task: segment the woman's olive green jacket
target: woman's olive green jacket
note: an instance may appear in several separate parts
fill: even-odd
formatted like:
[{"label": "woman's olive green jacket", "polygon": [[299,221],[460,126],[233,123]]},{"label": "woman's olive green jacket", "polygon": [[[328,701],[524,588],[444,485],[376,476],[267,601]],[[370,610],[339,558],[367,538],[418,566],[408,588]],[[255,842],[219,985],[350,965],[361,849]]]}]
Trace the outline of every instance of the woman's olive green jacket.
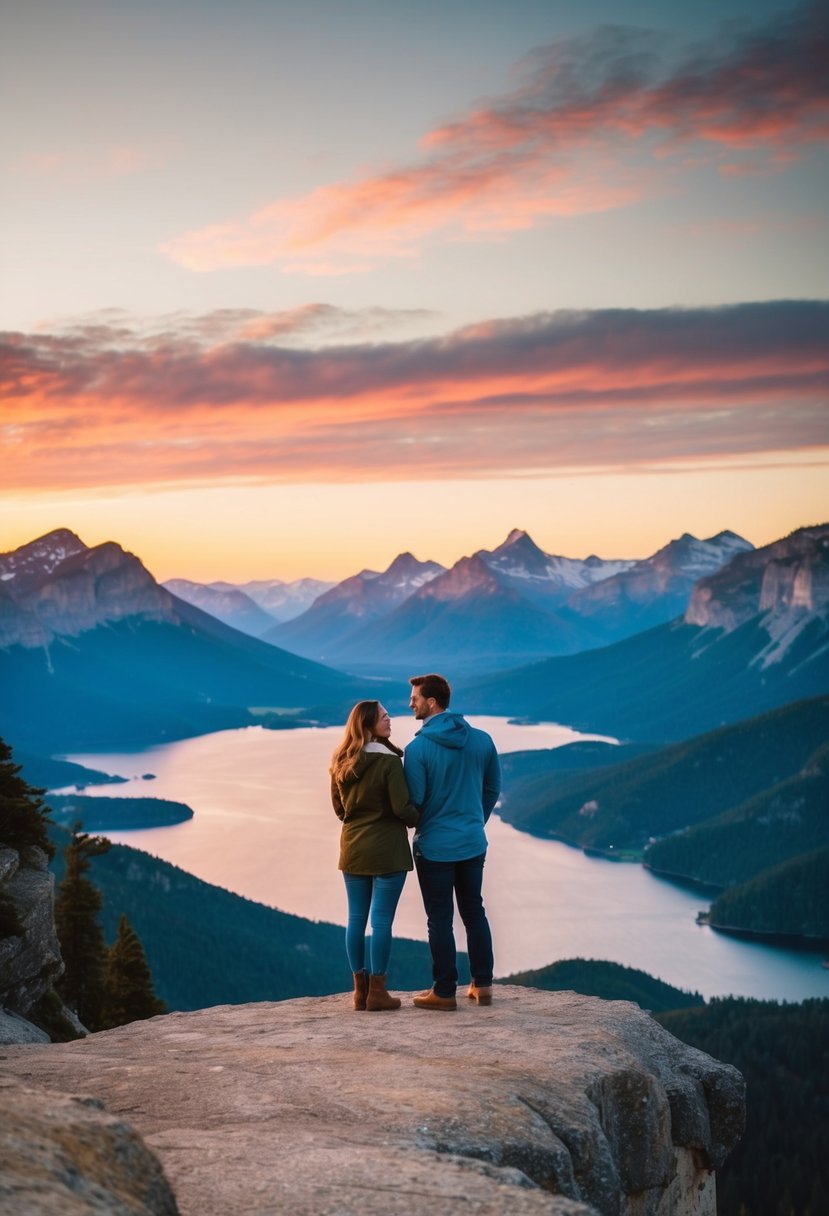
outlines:
[{"label": "woman's olive green jacket", "polygon": [[331,792],[334,811],[342,822],[339,862],[339,869],[352,874],[377,875],[413,869],[413,862],[406,829],[417,825],[420,813],[411,803],[401,760],[396,753],[379,743],[372,742],[362,751],[353,771],[337,782],[332,776]]}]

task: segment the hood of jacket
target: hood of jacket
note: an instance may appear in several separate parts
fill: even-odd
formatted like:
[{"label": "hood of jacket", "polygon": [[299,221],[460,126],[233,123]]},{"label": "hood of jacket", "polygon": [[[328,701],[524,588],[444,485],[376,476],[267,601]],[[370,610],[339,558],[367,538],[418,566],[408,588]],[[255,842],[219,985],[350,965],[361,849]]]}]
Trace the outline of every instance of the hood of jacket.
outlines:
[{"label": "hood of jacket", "polygon": [[460,749],[465,746],[470,736],[470,727],[460,714],[445,711],[428,720],[417,734],[422,734],[431,741],[444,747],[452,749]]},{"label": "hood of jacket", "polygon": [[361,753],[353,769],[346,776],[341,779],[340,784],[344,787],[357,783],[373,765],[384,758],[395,757],[395,753],[381,744],[371,742]]}]

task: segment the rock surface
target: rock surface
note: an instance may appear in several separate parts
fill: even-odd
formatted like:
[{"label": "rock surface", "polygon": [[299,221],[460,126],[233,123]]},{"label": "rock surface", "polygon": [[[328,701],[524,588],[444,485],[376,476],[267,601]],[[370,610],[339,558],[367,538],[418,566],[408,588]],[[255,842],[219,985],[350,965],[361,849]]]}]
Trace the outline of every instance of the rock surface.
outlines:
[{"label": "rock surface", "polygon": [[104,1112],[96,1099],[80,1099],[32,1089],[7,1078],[0,1078],[0,1213],[7,1216],[178,1216],[175,1200],[158,1161],[128,1125]]},{"label": "rock surface", "polygon": [[51,1042],[50,1036],[43,1030],[19,1015],[0,1007],[0,1046],[15,1044],[38,1043],[47,1043]]},{"label": "rock surface", "polygon": [[63,972],[63,963],[54,924],[54,875],[48,870],[48,858],[38,847],[27,848],[22,856],[12,849],[0,847],[0,892],[13,906],[23,930],[21,935],[0,940],[0,1006],[23,1017]]},{"label": "rock surface", "polygon": [[798,529],[787,537],[757,550],[739,554],[721,571],[696,583],[685,617],[685,623],[732,632],[756,616],[763,614],[763,626],[774,642],[786,636],[786,645],[774,647],[774,661],[778,659],[798,634],[815,618],[825,619],[829,613],[829,524]]},{"label": "rock surface", "polygon": [[353,1013],[347,996],[223,1007],[156,1018],[66,1044],[4,1048],[4,1072],[62,1091],[95,1095],[112,1113],[129,1119],[160,1158],[184,1216],[290,1212],[294,1216],[417,1214],[434,1208],[449,1216],[487,1213],[636,1216],[714,1216],[714,1175],[741,1133],[745,1108],[741,1075],[673,1038],[635,1005],[504,985],[490,1008],[464,1007],[452,1014],[418,1011],[405,999],[401,1011],[387,1014]]}]

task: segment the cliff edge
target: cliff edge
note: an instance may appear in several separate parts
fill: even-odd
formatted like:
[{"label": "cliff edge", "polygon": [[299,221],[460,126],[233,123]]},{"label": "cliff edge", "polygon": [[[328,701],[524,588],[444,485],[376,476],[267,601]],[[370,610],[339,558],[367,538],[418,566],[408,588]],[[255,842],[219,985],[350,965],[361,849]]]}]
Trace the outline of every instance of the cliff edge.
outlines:
[{"label": "cliff edge", "polygon": [[[62,1044],[13,1045],[2,1049],[3,1072],[27,1085],[102,1099],[110,1117],[129,1121],[160,1159],[183,1216],[290,1213],[294,1216],[419,1214],[436,1208],[448,1216],[492,1213],[625,1216],[715,1216],[714,1174],[742,1133],[745,1089],[739,1072],[677,1041],[634,1004],[504,985],[490,1008],[460,1008],[457,1013],[418,1011],[408,1002],[395,1014],[353,1013],[346,995],[178,1012]],[[26,1173],[8,1174],[9,1146],[0,1139],[0,1211],[27,1210]],[[59,1205],[57,1194],[51,1212],[94,1210]],[[150,1212],[150,1206],[129,1206],[123,1211]]]}]

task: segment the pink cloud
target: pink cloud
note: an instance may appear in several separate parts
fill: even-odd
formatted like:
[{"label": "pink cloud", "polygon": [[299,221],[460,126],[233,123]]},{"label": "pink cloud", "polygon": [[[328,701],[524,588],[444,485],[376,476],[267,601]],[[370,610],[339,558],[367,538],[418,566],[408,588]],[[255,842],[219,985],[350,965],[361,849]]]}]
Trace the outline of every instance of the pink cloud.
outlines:
[{"label": "pink cloud", "polygon": [[558,217],[596,212],[631,204],[649,190],[649,164],[695,149],[696,160],[719,164],[724,152],[731,158],[720,166],[725,173],[781,172],[802,149],[829,135],[829,9],[810,2],[729,46],[666,67],[653,35],[614,27],[534,52],[525,63],[525,79],[518,88],[423,136],[420,160],[321,187],[301,198],[281,199],[247,217],[185,233],[167,242],[162,251],[189,269],[205,271],[228,266],[280,263],[285,269],[312,273],[353,272],[370,267],[380,257],[411,256],[426,237],[439,233],[445,239],[488,236],[537,225]]},{"label": "pink cloud", "polygon": [[[554,313],[477,325],[440,338],[300,349],[274,345],[269,334],[242,341],[235,334],[248,312],[219,313],[211,341],[195,342],[192,333],[211,333],[210,315],[133,335],[122,325],[83,324],[59,334],[7,334],[0,345],[0,433],[8,453],[3,472],[8,488],[153,484],[210,479],[353,480],[378,476],[426,480],[440,477],[531,476],[573,466],[721,459],[829,447],[829,305],[808,300],[706,309]],[[216,344],[215,333],[228,324],[235,337]]]}]

